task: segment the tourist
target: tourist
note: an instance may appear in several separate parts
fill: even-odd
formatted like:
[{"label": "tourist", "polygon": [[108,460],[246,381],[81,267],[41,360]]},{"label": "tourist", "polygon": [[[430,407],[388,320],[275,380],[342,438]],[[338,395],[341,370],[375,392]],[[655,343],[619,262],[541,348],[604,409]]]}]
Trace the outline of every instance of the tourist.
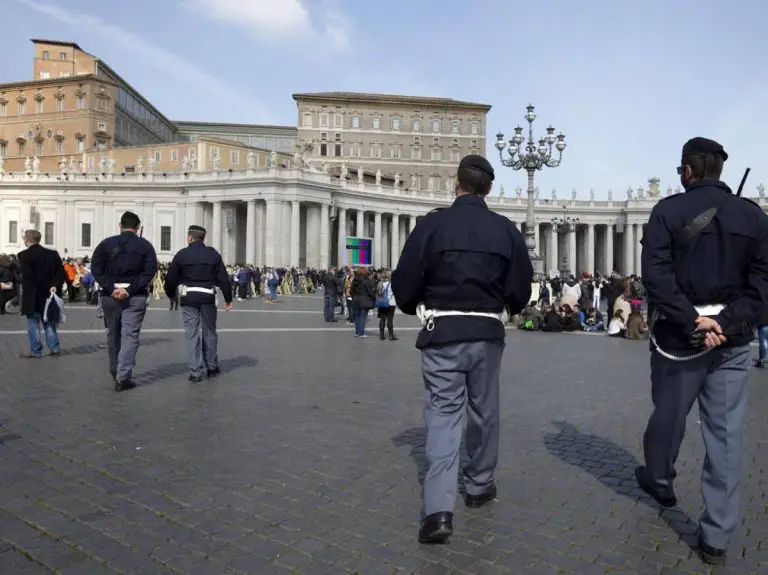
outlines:
[{"label": "tourist", "polygon": [[356,272],[350,288],[355,311],[355,337],[366,338],[365,329],[369,311],[374,308],[375,304],[376,291],[374,282],[369,276],[369,270],[365,268],[358,268]]},{"label": "tourist", "polygon": [[377,291],[377,299],[376,304],[378,312],[380,339],[385,341],[385,323],[388,332],[389,340],[394,342],[398,339],[394,333],[394,318],[396,307],[396,303],[394,294],[391,288],[391,273],[388,271],[383,271],[380,276]]},{"label": "tourist", "polygon": [[626,336],[626,324],[624,318],[624,314],[623,310],[617,310],[614,314],[612,318],[609,323],[607,332],[609,336],[614,337],[620,337],[622,338]]},{"label": "tourist", "polygon": [[0,254],[0,315],[6,314],[6,304],[16,297],[18,292],[17,287],[17,279],[11,265],[11,260],[9,256],[5,254]]}]

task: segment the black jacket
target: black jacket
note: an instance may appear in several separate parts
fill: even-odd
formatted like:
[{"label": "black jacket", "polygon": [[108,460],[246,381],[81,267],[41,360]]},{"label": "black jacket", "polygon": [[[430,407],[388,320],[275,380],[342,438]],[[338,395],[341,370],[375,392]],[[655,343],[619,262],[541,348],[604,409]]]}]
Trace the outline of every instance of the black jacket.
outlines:
[{"label": "black jacket", "polygon": [[132,232],[123,232],[119,235],[110,237],[99,243],[94,252],[91,263],[91,271],[95,281],[99,283],[105,295],[110,296],[114,290],[114,285],[121,283],[131,284],[126,290],[130,296],[149,294],[149,286],[157,271],[157,262],[156,253],[151,243]]},{"label": "black jacket", "polygon": [[[451,207],[432,211],[417,224],[407,240],[392,279],[392,289],[399,308],[406,314],[415,316],[418,303],[423,302],[427,309],[501,313],[507,305],[512,315],[519,313],[530,301],[533,270],[523,237],[510,220],[490,210],[482,198],[470,195],[457,197]],[[446,343],[505,339],[505,329],[502,323],[494,319],[482,317],[450,316],[436,319],[433,332],[422,330],[417,340],[417,348]]]},{"label": "black jacket", "polygon": [[[744,345],[753,339],[753,328],[762,320],[768,295],[768,217],[759,206],[752,201],[734,196],[726,183],[714,180],[703,180],[691,185],[684,194],[674,195],[659,202],[652,211],[642,245],[642,276],[651,312],[657,308],[665,317],[653,325],[654,336],[663,349],[685,349],[699,313],[693,307],[721,303],[726,308],[715,318],[726,333],[729,346]],[[713,220],[697,235],[685,245],[675,244],[674,235],[687,226],[699,215],[718,203],[720,208]]]},{"label": "black jacket", "polygon": [[338,277],[327,272],[322,276],[322,282],[324,289],[324,294],[325,296],[334,298],[337,297],[341,290],[341,285]]},{"label": "black jacket", "polygon": [[43,314],[46,301],[50,294],[50,288],[55,287],[59,295],[61,295],[61,287],[66,280],[66,276],[60,255],[56,251],[45,248],[39,245],[33,245],[18,254],[21,274],[21,285],[22,291],[20,304],[20,311],[22,315]]},{"label": "black jacket", "polygon": [[376,290],[375,285],[372,279],[368,277],[362,277],[358,276],[353,279],[351,287],[351,293],[354,305],[359,309],[371,309],[375,307]]},{"label": "black jacket", "polygon": [[[233,298],[232,287],[229,276],[221,256],[217,250],[199,241],[190,244],[175,254],[165,278],[164,289],[168,297],[172,299],[176,297],[178,286],[183,285],[211,289],[218,287],[221,291],[226,303],[231,303]],[[215,295],[197,292],[188,292],[185,297],[180,298],[180,305],[196,307],[200,305],[215,303]]]}]

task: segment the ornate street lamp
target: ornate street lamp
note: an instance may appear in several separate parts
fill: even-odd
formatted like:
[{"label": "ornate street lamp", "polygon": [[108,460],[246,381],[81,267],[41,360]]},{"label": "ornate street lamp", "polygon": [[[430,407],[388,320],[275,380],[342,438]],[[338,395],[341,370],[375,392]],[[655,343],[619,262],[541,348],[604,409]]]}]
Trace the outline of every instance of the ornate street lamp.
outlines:
[{"label": "ornate street lamp", "polygon": [[[550,220],[557,235],[562,234],[566,235],[566,239],[569,233],[576,233],[577,226],[580,222],[579,217],[571,217],[567,215],[567,207],[563,206],[563,217],[554,217]],[[562,265],[560,271],[562,278],[567,278],[570,272],[569,265],[571,262],[568,261],[568,248],[562,258]]]},{"label": "ornate street lamp", "polygon": [[[534,105],[527,105],[527,112],[524,117],[529,125],[528,140],[523,135],[523,128],[518,125],[515,129],[515,134],[506,144],[503,133],[497,134],[497,141],[495,145],[499,152],[502,165],[517,170],[526,170],[528,175],[526,228],[525,232],[526,244],[535,273],[540,276],[544,273],[542,257],[536,254],[535,233],[534,229],[535,223],[535,184],[534,180],[535,172],[545,167],[554,168],[560,165],[563,152],[566,148],[565,137],[562,133],[555,135],[555,130],[551,125],[546,129],[547,135],[537,141],[534,137],[532,128],[536,115]],[[503,153],[506,147],[509,158],[505,158]]]}]

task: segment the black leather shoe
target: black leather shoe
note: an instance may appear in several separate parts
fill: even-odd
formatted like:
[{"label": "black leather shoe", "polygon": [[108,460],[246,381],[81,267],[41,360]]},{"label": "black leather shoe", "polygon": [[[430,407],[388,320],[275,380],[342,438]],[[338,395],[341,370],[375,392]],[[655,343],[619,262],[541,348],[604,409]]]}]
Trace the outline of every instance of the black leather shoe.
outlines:
[{"label": "black leather shoe", "polygon": [[497,489],[495,485],[493,485],[482,494],[477,495],[465,494],[465,503],[467,507],[474,508],[478,508],[495,499],[497,495]]},{"label": "black leather shoe", "polygon": [[677,506],[677,500],[674,495],[666,496],[659,494],[650,484],[647,480],[645,474],[645,466],[639,466],[635,468],[635,476],[639,486],[642,490],[650,496],[661,506],[667,508],[671,508]]},{"label": "black leather shoe", "polygon": [[188,380],[189,382],[194,383],[199,383],[203,381],[203,376],[201,375],[199,376],[189,375]]},{"label": "black leather shoe", "polygon": [[726,550],[713,548],[701,540],[701,536],[699,536],[698,547],[698,551],[701,558],[705,563],[712,565],[721,565],[725,563],[726,557]]},{"label": "black leather shoe", "polygon": [[420,543],[443,543],[453,534],[452,521],[453,513],[449,512],[439,512],[427,516],[422,522],[418,538]]},{"label": "black leather shoe", "polygon": [[120,392],[133,389],[136,387],[136,384],[130,380],[127,380],[122,382],[116,381],[115,380],[114,389],[116,392]]},{"label": "black leather shoe", "polygon": [[384,332],[380,333],[380,340],[384,341],[386,338],[385,334],[383,333]]},{"label": "black leather shoe", "polygon": [[220,368],[216,367],[215,369],[208,369],[207,372],[207,376],[210,377],[214,377],[220,374],[221,372]]},{"label": "black leather shoe", "polygon": [[399,339],[396,335],[392,334],[389,335],[389,340],[392,341],[397,341]]}]

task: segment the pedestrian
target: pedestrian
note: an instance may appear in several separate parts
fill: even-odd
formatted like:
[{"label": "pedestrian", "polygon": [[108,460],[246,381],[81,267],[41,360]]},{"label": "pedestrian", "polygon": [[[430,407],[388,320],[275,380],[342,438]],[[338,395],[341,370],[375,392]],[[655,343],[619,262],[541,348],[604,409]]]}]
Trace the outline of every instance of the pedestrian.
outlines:
[{"label": "pedestrian", "polygon": [[46,345],[52,357],[60,354],[60,345],[56,322],[46,318],[45,309],[47,300],[54,294],[62,296],[62,287],[67,279],[61,258],[57,251],[48,249],[40,245],[41,233],[37,230],[26,230],[23,235],[23,241],[26,248],[18,254],[21,277],[21,291],[20,302],[21,314],[27,317],[27,329],[30,351],[21,354],[22,358],[34,359],[42,357],[43,349],[39,327],[42,325]]},{"label": "pedestrian", "polygon": [[121,234],[107,238],[98,244],[93,254],[91,268],[94,278],[103,290],[103,310],[108,331],[109,370],[114,382],[114,389],[118,392],[134,388],[135,384],[132,379],[139,342],[140,332],[148,303],[150,285],[158,269],[156,253],[151,243],[139,235],[141,223],[139,216],[127,210],[120,219]]},{"label": "pedestrian", "polygon": [[484,198],[490,193],[495,172],[486,158],[470,154],[459,163],[455,185],[456,199],[451,207],[434,210],[419,221],[406,242],[391,284],[395,299],[404,314],[420,316],[423,328],[417,338],[416,346],[422,352],[422,370],[426,393],[424,416],[427,435],[425,452],[428,468],[423,486],[422,521],[418,538],[423,544],[444,542],[453,533],[452,520],[456,497],[460,446],[466,409],[470,412],[466,425],[466,448],[469,459],[463,470],[466,490],[465,503],[468,507],[479,507],[496,498],[495,472],[499,447],[499,379],[505,336],[503,313],[506,305],[512,314],[518,314],[530,300],[533,271],[524,239],[512,222],[488,208]]},{"label": "pedestrian", "polygon": [[326,273],[322,276],[321,280],[324,290],[324,309],[323,313],[325,322],[330,322],[335,323],[339,320],[335,320],[335,308],[339,293],[342,287],[337,276],[335,267],[330,267]]},{"label": "pedestrian", "polygon": [[177,252],[170,265],[165,280],[164,288],[167,295],[179,294],[180,302],[185,330],[185,339],[188,355],[189,381],[193,383],[201,383],[204,374],[212,378],[220,373],[218,354],[216,288],[221,289],[225,302],[224,311],[231,311],[233,295],[232,285],[221,256],[217,250],[204,244],[206,229],[196,225],[189,225],[187,239],[188,246]]},{"label": "pedestrian", "polygon": [[720,143],[704,138],[693,138],[682,147],[682,161],[677,170],[686,193],[667,197],[653,208],[643,242],[642,274],[651,316],[651,393],[654,408],[643,439],[645,466],[636,468],[637,483],[664,508],[677,505],[673,482],[676,476],[675,464],[685,432],[687,415],[698,398],[702,434],[706,450],[701,478],[704,509],[699,522],[698,551],[705,563],[723,564],[729,541],[739,523],[739,500],[743,421],[747,403],[746,386],[752,361],[749,343],[754,337],[755,326],[761,321],[768,296],[768,216],[752,201],[736,196],[720,178],[727,155]]}]

